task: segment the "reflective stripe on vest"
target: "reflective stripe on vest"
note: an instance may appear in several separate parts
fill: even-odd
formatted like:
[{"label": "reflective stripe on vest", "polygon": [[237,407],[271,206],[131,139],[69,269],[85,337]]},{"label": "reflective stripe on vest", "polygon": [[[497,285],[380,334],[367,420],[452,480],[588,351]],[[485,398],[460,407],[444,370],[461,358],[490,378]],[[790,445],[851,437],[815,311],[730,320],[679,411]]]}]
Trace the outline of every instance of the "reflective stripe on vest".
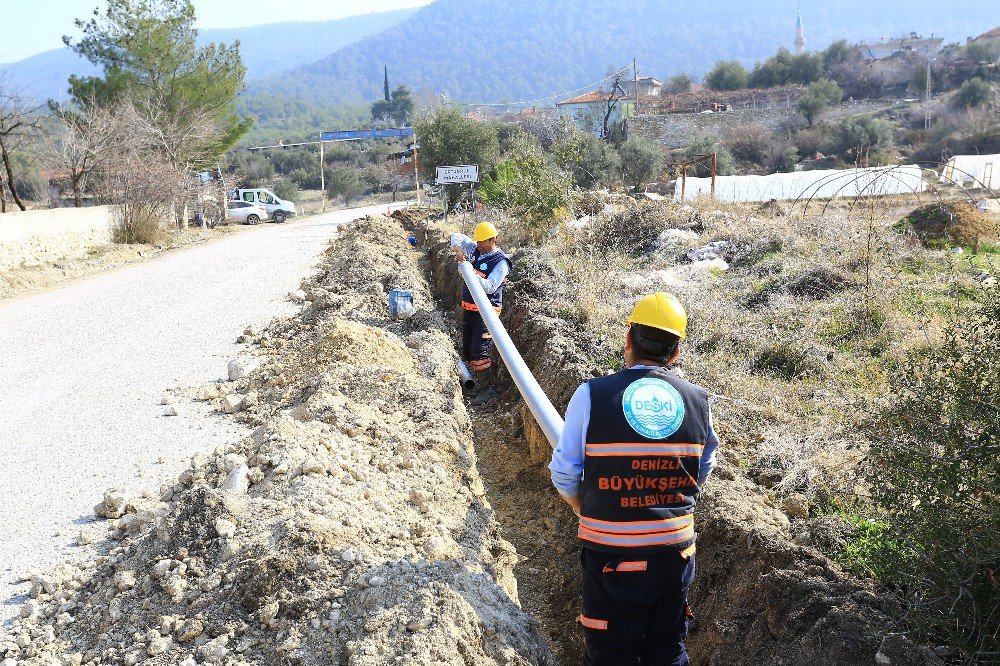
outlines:
[{"label": "reflective stripe on vest", "polygon": [[607,443],[599,444],[587,443],[585,450],[586,456],[669,456],[673,457],[680,456],[702,456],[704,445],[685,443],[666,443],[642,442],[640,443]]},{"label": "reflective stripe on vest", "polygon": [[596,543],[611,546],[628,547],[659,546],[679,543],[694,537],[694,515],[685,515],[669,519],[652,521],[618,522],[602,521],[581,516],[578,534],[578,538]]},{"label": "reflective stripe on vest", "polygon": [[[478,312],[479,310],[478,306],[473,302],[469,302],[463,300],[461,304],[462,308],[469,311]],[[493,306],[493,308],[497,314],[500,314],[502,310],[501,306]]]},{"label": "reflective stripe on vest", "polygon": [[[628,369],[590,382],[591,410],[584,448],[584,473],[580,488],[581,516],[578,535],[585,547],[606,552],[636,554],[667,551],[685,551],[695,540],[694,512],[699,492],[698,475],[707,437],[709,412],[706,392],[665,369]],[[656,409],[656,405],[667,405],[669,409]],[[636,391],[648,392],[636,397]]]}]

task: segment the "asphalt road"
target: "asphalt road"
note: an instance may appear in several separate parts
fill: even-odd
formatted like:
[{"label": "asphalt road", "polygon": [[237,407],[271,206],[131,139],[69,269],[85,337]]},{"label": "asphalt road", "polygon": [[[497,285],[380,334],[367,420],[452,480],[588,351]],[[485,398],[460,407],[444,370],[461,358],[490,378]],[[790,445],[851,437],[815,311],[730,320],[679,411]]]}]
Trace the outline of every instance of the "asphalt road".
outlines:
[{"label": "asphalt road", "polygon": [[46,569],[68,559],[89,555],[74,543],[82,525],[93,519],[93,508],[108,487],[122,488],[136,494],[174,480],[191,454],[212,450],[245,434],[238,424],[194,404],[180,404],[181,416],[165,417],[160,401],[171,387],[195,387],[225,379],[227,363],[241,351],[235,340],[249,324],[260,329],[273,318],[296,310],[286,297],[310,273],[340,224],[365,214],[386,211],[382,206],[330,213],[280,225],[267,225],[31,297],[0,304],[0,563],[0,625],[15,615],[28,587],[15,581],[20,572]]}]

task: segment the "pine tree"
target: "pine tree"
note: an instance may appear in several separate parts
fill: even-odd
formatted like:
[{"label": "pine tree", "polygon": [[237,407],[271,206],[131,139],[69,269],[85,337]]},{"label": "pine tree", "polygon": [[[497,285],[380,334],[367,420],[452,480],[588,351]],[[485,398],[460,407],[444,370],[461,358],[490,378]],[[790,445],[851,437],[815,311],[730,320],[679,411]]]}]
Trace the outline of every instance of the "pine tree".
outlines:
[{"label": "pine tree", "polygon": [[387,64],[384,68],[384,99],[386,102],[390,102],[390,91],[387,70]]}]

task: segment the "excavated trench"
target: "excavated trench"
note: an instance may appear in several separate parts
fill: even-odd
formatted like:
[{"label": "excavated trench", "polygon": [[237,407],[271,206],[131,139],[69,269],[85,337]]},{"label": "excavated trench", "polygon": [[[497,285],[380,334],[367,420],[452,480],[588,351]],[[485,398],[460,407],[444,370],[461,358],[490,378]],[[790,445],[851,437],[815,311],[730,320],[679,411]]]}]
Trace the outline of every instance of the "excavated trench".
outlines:
[{"label": "excavated trench", "polygon": [[[724,454],[698,508],[698,573],[690,596],[695,616],[687,642],[693,665],[780,664],[844,665],[849,664],[940,664],[930,649],[912,644],[899,630],[902,609],[895,599],[850,576],[817,551],[792,542],[788,518],[765,491],[726,462]],[[580,663],[583,637],[575,619],[580,610],[579,555],[575,517],[551,488],[547,467],[551,449],[502,367],[498,378],[501,396],[499,404],[472,412],[476,450],[490,503],[498,515],[504,537],[516,546],[519,559],[514,571],[523,608],[540,622],[540,629],[560,664]],[[547,257],[528,249],[513,255],[514,270],[506,291],[502,320],[530,369],[561,414],[578,384],[604,372],[589,361],[586,340],[556,313],[556,303],[565,301],[567,287]],[[461,281],[442,229],[424,221],[411,226],[426,246],[425,270],[439,305],[457,318]]]}]

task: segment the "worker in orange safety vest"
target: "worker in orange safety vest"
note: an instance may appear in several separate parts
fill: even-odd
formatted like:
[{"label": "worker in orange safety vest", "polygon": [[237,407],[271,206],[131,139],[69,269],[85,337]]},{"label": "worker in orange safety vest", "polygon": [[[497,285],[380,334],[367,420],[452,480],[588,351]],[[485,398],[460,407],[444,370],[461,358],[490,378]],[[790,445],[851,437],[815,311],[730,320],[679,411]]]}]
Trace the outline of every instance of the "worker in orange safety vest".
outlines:
[{"label": "worker in orange safety vest", "polygon": [[[503,289],[511,268],[511,261],[499,246],[497,229],[491,222],[481,222],[475,228],[471,239],[463,234],[452,234],[450,242],[457,262],[467,261],[471,263],[492,307],[498,314],[502,311]],[[484,405],[496,396],[492,383],[492,355],[493,341],[480,312],[467,285],[463,284],[461,305],[463,309],[463,344],[462,357],[475,375],[477,394],[471,401],[472,406]]]},{"label": "worker in orange safety vest", "polygon": [[625,370],[580,385],[567,407],[565,425],[549,466],[553,485],[579,516],[578,536],[582,543],[583,611],[579,618],[585,636],[585,666],[637,664],[688,666],[685,641],[690,610],[687,597],[695,573],[695,540],[694,513],[700,491],[712,471],[719,442],[713,428],[707,391],[680,378],[670,367],[679,355],[679,346],[687,331],[687,314],[675,296],[660,292],[641,298],[630,314],[625,342]]}]

